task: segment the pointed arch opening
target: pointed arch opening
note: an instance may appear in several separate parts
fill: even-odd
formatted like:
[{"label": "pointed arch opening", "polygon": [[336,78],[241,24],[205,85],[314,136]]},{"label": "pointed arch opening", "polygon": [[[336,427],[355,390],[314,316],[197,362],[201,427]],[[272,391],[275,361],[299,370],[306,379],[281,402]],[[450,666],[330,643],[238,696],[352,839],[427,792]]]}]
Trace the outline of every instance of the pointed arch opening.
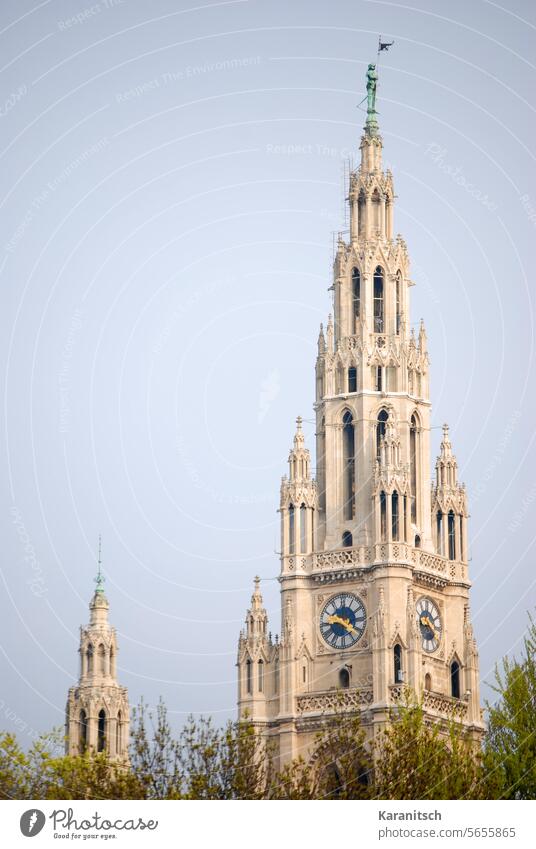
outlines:
[{"label": "pointed arch opening", "polygon": [[94,649],[92,644],[90,643],[87,648],[86,655],[86,665],[88,674],[92,674],[94,670]]},{"label": "pointed arch opening", "polygon": [[356,333],[358,329],[359,321],[361,313],[361,278],[359,269],[353,267],[352,274],[352,292],[353,332]]},{"label": "pointed arch opening", "polygon": [[350,685],[350,675],[349,671],[347,667],[344,667],[339,670],[339,687],[342,689],[349,689]]},{"label": "pointed arch opening", "polygon": [[357,369],[354,367],[350,367],[348,370],[348,393],[352,394],[357,392]]},{"label": "pointed arch opening", "polygon": [[395,683],[399,683],[403,682],[402,655],[402,647],[398,642],[393,649],[394,675],[394,679]]},{"label": "pointed arch opening", "polygon": [[106,714],[103,708],[98,715],[97,738],[97,749],[99,753],[105,751],[106,745]]},{"label": "pointed arch opening", "polygon": [[361,190],[358,197],[358,233],[361,238],[365,233],[365,227],[366,205],[366,199],[365,194],[363,190]]},{"label": "pointed arch opening", "polygon": [[417,523],[418,503],[418,484],[419,440],[418,434],[419,430],[417,416],[413,414],[410,420],[410,475],[411,497],[411,522]]},{"label": "pointed arch opening", "polygon": [[456,560],[456,550],[455,527],[455,514],[451,509],[448,514],[448,556],[450,560]]},{"label": "pointed arch opening", "polygon": [[307,549],[307,508],[304,502],[300,507],[300,553],[306,553]]},{"label": "pointed arch opening", "polygon": [[373,192],[371,200],[373,205],[371,206],[372,212],[372,216],[373,230],[376,232],[380,232],[382,229],[382,217],[381,213],[382,209],[382,199],[379,192],[376,187]]},{"label": "pointed arch opening", "polygon": [[374,273],[373,280],[373,307],[374,329],[375,333],[384,333],[384,274],[381,266],[377,266]]},{"label": "pointed arch opening", "polygon": [[343,416],[343,514],[345,519],[350,519],[354,518],[355,512],[355,437],[353,419],[351,412],[347,410]]},{"label": "pointed arch opening", "polygon": [[380,364],[374,367],[374,371],[375,391],[379,392],[383,392],[383,368]]},{"label": "pointed arch opening", "polygon": [[425,690],[430,691],[431,691],[432,687],[432,679],[430,673],[426,673],[424,682],[424,686]]},{"label": "pointed arch opening", "polygon": [[87,715],[85,710],[81,710],[79,715],[80,731],[80,737],[79,735],[80,743],[79,747],[82,754],[86,751],[88,743],[88,730]]},{"label": "pointed arch opening", "polygon": [[380,538],[382,542],[385,542],[387,537],[387,510],[386,512],[387,502],[386,494],[383,490],[380,493]]},{"label": "pointed arch opening", "polygon": [[381,409],[378,414],[377,418],[376,435],[376,454],[378,462],[380,458],[381,442],[382,438],[385,436],[386,430],[386,424],[388,420],[389,416],[387,410]]},{"label": "pointed arch opening", "polygon": [[246,690],[247,694],[251,695],[253,690],[252,681],[252,662],[249,657],[246,661]]},{"label": "pointed arch opening", "polygon": [[438,510],[436,516],[436,530],[437,552],[441,555],[443,555],[443,514],[441,510]]},{"label": "pointed arch opening", "polygon": [[116,724],[116,743],[115,747],[117,756],[122,754],[122,714],[120,710],[117,715]]},{"label": "pointed arch opening", "polygon": [[399,541],[399,529],[400,525],[399,518],[399,496],[396,490],[392,493],[391,500],[391,521],[392,529],[391,527],[392,537],[392,541]]},{"label": "pointed arch opening", "polygon": [[289,523],[289,554],[294,556],[295,552],[295,512],[294,505],[290,504],[288,509]]},{"label": "pointed arch opening", "polygon": [[98,647],[98,672],[102,675],[106,674],[106,657],[104,645],[101,643]]},{"label": "pointed arch opening", "polygon": [[453,660],[450,666],[451,695],[453,698],[460,699],[461,688],[460,683],[460,665],[457,660]]},{"label": "pointed arch opening", "polygon": [[353,543],[353,537],[351,532],[347,530],[343,532],[342,539],[342,546],[345,547],[352,547]]},{"label": "pointed arch opening", "polygon": [[264,661],[261,659],[259,659],[258,664],[258,691],[262,693],[264,690]]}]

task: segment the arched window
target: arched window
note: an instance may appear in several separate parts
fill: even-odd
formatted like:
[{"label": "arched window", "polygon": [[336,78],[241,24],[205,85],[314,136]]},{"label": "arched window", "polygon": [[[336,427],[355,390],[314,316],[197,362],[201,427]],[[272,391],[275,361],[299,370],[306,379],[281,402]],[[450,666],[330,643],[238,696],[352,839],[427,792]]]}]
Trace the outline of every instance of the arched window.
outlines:
[{"label": "arched window", "polygon": [[411,521],[416,524],[417,518],[417,504],[418,482],[417,463],[418,465],[418,444],[417,421],[415,415],[412,415],[410,422],[410,475],[411,497]]},{"label": "arched window", "polygon": [[355,512],[355,450],[354,427],[351,413],[347,410],[343,416],[343,493],[344,515],[344,519],[353,519]]},{"label": "arched window", "polygon": [[365,217],[366,199],[364,191],[360,191],[358,199],[358,230],[359,236],[363,235],[365,231]]},{"label": "arched window", "polygon": [[350,675],[349,670],[345,667],[339,670],[339,687],[343,689],[348,689],[350,686]]},{"label": "arched window", "polygon": [[416,535],[415,538],[415,548],[420,548],[421,546],[421,537],[418,535]]},{"label": "arched window", "polygon": [[106,742],[106,715],[103,709],[98,713],[98,731],[97,748],[98,752],[102,752],[105,750]]},{"label": "arched window", "polygon": [[246,690],[248,694],[252,694],[252,661],[248,658],[246,662]]},{"label": "arched window", "polygon": [[424,686],[425,690],[430,691],[431,691],[432,687],[432,681],[430,673],[426,673],[425,677]]},{"label": "arched window", "polygon": [[325,510],[326,497],[325,482],[325,476],[323,472],[325,461],[325,442],[326,438],[325,417],[322,417],[320,430],[317,436],[317,464],[318,468],[317,479],[317,483],[319,490],[318,496],[319,500],[319,506],[321,511]]},{"label": "arched window", "polygon": [[360,271],[355,267],[352,272],[352,288],[353,306],[354,328],[354,333],[357,332],[358,323],[360,316],[361,297],[360,286]]},{"label": "arched window", "polygon": [[94,670],[94,652],[93,645],[90,643],[87,648],[86,656],[87,662],[87,670],[88,674],[92,674]]},{"label": "arched window", "polygon": [[259,692],[264,692],[264,663],[262,659],[259,659],[258,664],[258,688]]},{"label": "arched window", "polygon": [[397,643],[394,647],[393,651],[394,665],[394,679],[395,683],[400,683],[403,681],[402,666],[402,649],[401,645]]},{"label": "arched window", "polygon": [[81,753],[85,752],[87,748],[88,740],[88,736],[87,715],[85,711],[81,710],[79,719],[80,723],[80,749]]},{"label": "arched window", "polygon": [[381,541],[386,541],[386,495],[384,491],[380,491],[380,531]]},{"label": "arched window", "polygon": [[443,515],[441,511],[438,511],[436,517],[436,526],[437,546],[437,550],[439,554],[443,555]]},{"label": "arched window", "polygon": [[305,663],[305,661],[302,667],[302,682],[305,683],[307,682],[307,667]]},{"label": "arched window", "polygon": [[374,326],[374,332],[379,333],[384,333],[384,281],[382,268],[379,265],[375,270],[373,280],[373,304]]},{"label": "arched window", "polygon": [[122,752],[122,715],[120,710],[117,715],[116,724],[116,754],[120,755]]},{"label": "arched window", "polygon": [[399,498],[398,494],[395,490],[392,494],[392,537],[392,541],[399,541]]},{"label": "arched window", "polygon": [[307,510],[306,506],[303,502],[300,508],[300,553],[306,553],[307,549]]},{"label": "arched window", "polygon": [[342,537],[342,546],[345,547],[352,547],[353,543],[353,539],[352,534],[350,531],[344,531]]},{"label": "arched window", "polygon": [[294,506],[295,505],[291,504],[288,509],[289,517],[289,554],[295,554],[295,519]]},{"label": "arched window", "polygon": [[401,275],[399,270],[396,276],[396,305],[395,326],[395,330],[397,335],[399,335],[401,326]]},{"label": "arched window", "polygon": [[455,560],[456,558],[455,526],[455,516],[453,511],[451,510],[448,515],[448,555],[450,560]]},{"label": "arched window", "polygon": [[382,392],[383,390],[383,367],[379,365],[375,367],[375,391]]},{"label": "arched window", "polygon": [[386,430],[386,423],[388,419],[388,414],[386,410],[382,409],[379,413],[377,418],[376,437],[376,451],[378,461],[380,457],[381,439],[385,436]]},{"label": "arched window", "polygon": [[98,669],[99,673],[103,675],[106,674],[106,662],[105,649],[103,644],[100,644],[98,648]]},{"label": "arched window", "polygon": [[355,268],[352,272],[352,311],[354,318],[354,333],[356,333],[360,315],[361,315],[361,276],[359,273],[359,269]]},{"label": "arched window", "polygon": [[348,393],[357,393],[357,371],[355,367],[350,367],[348,370]]},{"label": "arched window", "polygon": [[381,230],[382,225],[381,220],[381,198],[379,193],[376,188],[373,193],[371,198],[372,202],[372,222],[374,230],[378,231]]},{"label": "arched window", "polygon": [[460,667],[458,662],[455,659],[451,664],[450,668],[451,690],[451,694],[453,698],[460,699]]}]

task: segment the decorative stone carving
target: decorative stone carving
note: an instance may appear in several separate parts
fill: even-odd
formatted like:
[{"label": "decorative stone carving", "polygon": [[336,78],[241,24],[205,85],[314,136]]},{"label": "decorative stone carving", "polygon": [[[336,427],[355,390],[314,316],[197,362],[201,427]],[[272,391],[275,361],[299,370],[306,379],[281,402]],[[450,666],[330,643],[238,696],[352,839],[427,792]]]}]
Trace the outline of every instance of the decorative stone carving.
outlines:
[{"label": "decorative stone carving", "polygon": [[320,713],[333,712],[355,708],[359,708],[373,703],[373,691],[370,689],[358,689],[324,691],[315,694],[299,695],[296,699],[296,707],[299,714],[311,712]]}]

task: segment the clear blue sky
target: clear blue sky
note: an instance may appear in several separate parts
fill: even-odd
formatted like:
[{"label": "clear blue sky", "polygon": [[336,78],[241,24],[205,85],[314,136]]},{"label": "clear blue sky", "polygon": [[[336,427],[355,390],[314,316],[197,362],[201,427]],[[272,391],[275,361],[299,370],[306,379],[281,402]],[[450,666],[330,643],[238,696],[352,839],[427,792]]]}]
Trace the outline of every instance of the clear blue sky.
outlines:
[{"label": "clear blue sky", "polygon": [[9,0],[0,9],[0,275],[0,348],[3,397],[1,519],[0,728],[28,727],[21,738],[62,723],[66,692],[77,676],[78,626],[87,620],[100,532],[112,619],[118,630],[120,680],[129,687],[131,701],[165,699],[177,723],[190,711],[234,715],[236,641],[258,572],[274,632],[278,631],[278,493],[297,414],[303,415],[309,447],[313,447],[314,360],[318,326],[328,313],[333,231],[342,227],[343,163],[357,152],[363,115],[356,107],[364,94],[364,74],[380,32],[397,43],[382,59],[378,97],[386,161],[394,173],[397,194],[396,229],[406,238],[412,260],[412,321],[426,321],[431,355],[434,455],[446,420],[469,494],[474,618],[485,681],[499,656],[517,651],[536,596],[534,558],[535,509],[533,248],[536,240],[534,8],[530,2],[386,2],[382,0],[173,2],[50,0],[41,4]]}]

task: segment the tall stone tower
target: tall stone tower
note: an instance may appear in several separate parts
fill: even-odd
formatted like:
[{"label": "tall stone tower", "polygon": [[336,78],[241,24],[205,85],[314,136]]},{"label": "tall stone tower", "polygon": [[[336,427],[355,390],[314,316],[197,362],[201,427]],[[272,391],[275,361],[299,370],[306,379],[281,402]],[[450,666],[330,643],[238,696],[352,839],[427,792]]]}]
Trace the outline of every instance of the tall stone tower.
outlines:
[{"label": "tall stone tower", "polygon": [[382,168],[382,143],[375,110],[376,70],[370,65],[367,73],[368,115],[360,145],[360,165],[349,177],[350,232],[347,240],[340,233],[334,262],[333,313],[320,331],[316,367],[316,481],[312,479],[309,452],[305,447],[300,418],[289,459],[289,474],[281,483],[281,639],[270,639],[258,579],[238,651],[240,716],[246,712],[278,742],[281,762],[308,751],[321,722],[341,701],[348,711],[359,712],[371,736],[388,721],[389,710],[400,700],[405,684],[422,697],[425,711],[436,722],[456,716],[476,740],[483,732],[479,698],[478,656],[470,620],[469,601],[467,507],[465,488],[458,482],[457,467],[446,424],[433,482],[430,473],[430,433],[429,360],[423,321],[415,333],[410,320],[410,271],[406,243],[394,230],[394,190],[392,173]]},{"label": "tall stone tower", "polygon": [[80,628],[80,675],[78,684],[69,689],[66,711],[66,753],[72,755],[82,754],[86,750],[97,752],[107,751],[111,758],[128,760],[129,730],[129,705],[127,688],[118,685],[116,668],[117,648],[116,632],[108,622],[109,604],[104,593],[99,554],[99,569],[96,581],[96,589],[89,606],[90,620],[88,625]]}]

